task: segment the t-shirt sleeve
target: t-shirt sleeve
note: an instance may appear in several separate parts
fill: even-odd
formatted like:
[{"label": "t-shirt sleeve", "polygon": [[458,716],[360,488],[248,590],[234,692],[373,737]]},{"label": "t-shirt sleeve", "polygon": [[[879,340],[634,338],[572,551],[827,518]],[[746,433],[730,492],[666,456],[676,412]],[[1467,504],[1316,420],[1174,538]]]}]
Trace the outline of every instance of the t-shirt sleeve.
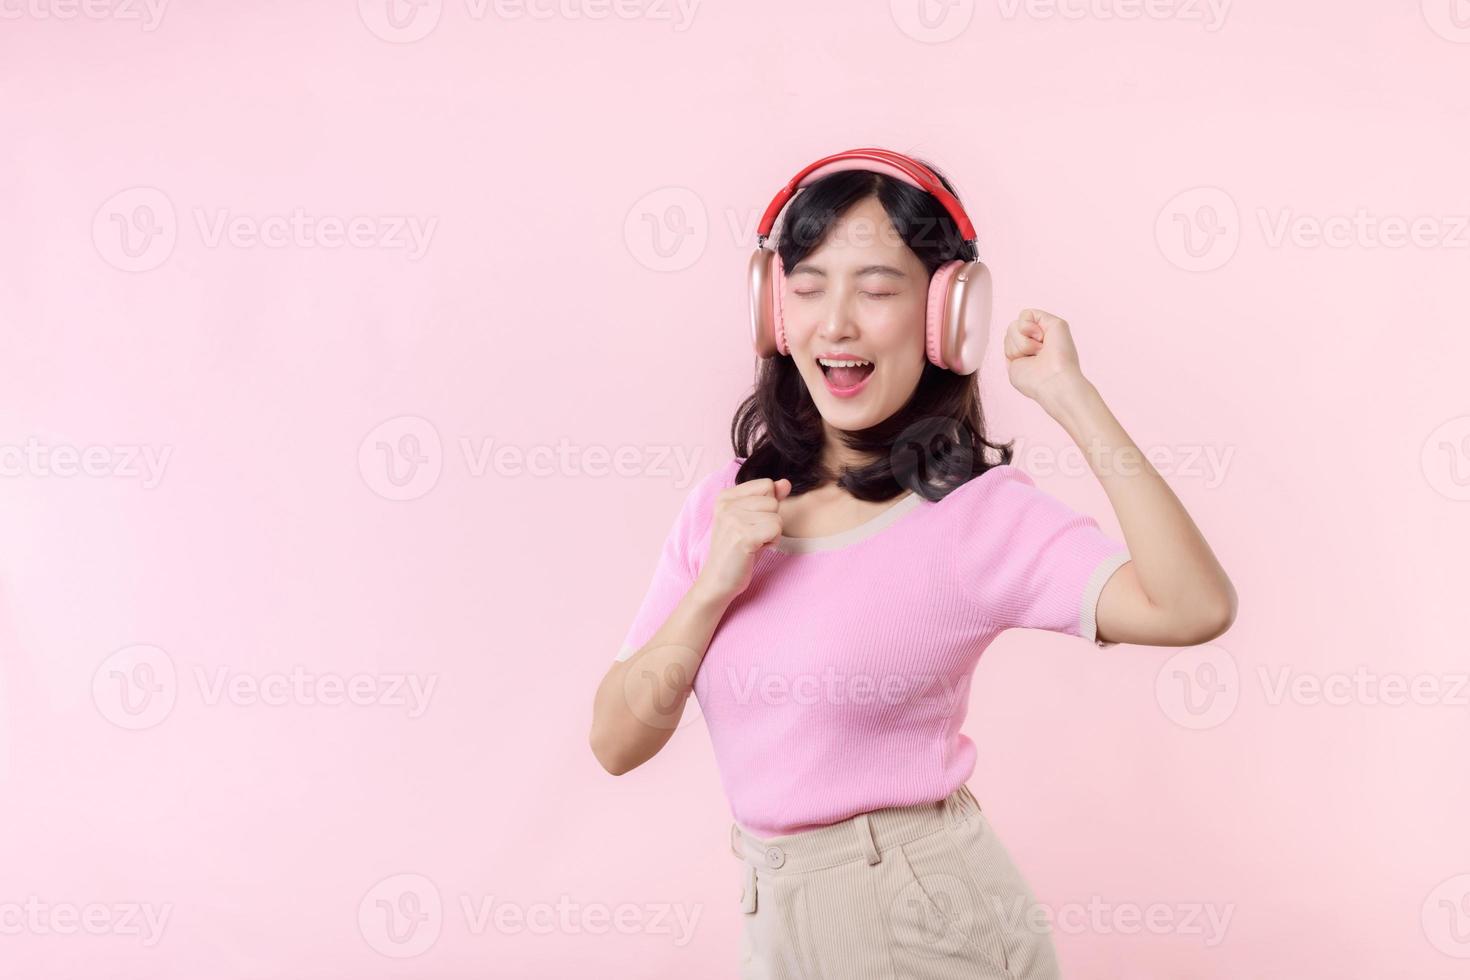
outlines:
[{"label": "t-shirt sleeve", "polygon": [[686,496],[664,540],[649,585],[618,650],[615,660],[627,660],[651,638],[691,587],[699,571],[704,534],[708,533],[714,498],[736,468],[733,463],[699,480]]},{"label": "t-shirt sleeve", "polygon": [[976,478],[984,483],[971,489],[977,490],[961,513],[966,525],[956,536],[956,568],[975,602],[996,627],[1044,629],[1080,637],[1101,647],[1117,645],[1097,638],[1096,609],[1102,589],[1113,573],[1130,559],[1125,543],[1102,531],[1096,519],[1077,511],[1041,489],[1022,470],[1004,464]]}]

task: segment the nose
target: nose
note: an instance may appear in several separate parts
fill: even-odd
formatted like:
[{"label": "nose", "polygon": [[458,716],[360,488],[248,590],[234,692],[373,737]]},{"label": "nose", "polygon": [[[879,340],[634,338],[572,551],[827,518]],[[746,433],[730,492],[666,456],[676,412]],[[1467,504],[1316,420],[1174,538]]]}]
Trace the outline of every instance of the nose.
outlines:
[{"label": "nose", "polygon": [[852,298],[839,292],[826,306],[818,327],[818,336],[827,341],[834,341],[850,338],[855,335],[856,330],[851,308]]}]

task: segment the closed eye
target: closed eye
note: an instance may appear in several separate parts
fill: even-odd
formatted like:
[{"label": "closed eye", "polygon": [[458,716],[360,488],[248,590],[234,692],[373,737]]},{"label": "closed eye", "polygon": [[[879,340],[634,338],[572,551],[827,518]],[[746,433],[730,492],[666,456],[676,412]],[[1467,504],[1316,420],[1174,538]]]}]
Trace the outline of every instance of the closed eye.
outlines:
[{"label": "closed eye", "polygon": [[[864,291],[861,295],[879,299],[892,296],[897,294],[890,292],[880,293],[868,292]],[[795,295],[804,298],[820,295],[822,291],[818,290],[810,290],[808,291],[796,291]]]}]

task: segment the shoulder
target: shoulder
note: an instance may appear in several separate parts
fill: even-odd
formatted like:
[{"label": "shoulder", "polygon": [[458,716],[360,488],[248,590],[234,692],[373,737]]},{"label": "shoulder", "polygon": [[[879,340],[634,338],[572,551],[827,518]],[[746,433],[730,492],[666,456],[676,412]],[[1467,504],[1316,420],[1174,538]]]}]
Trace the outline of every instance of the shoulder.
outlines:
[{"label": "shoulder", "polygon": [[715,499],[721,491],[733,485],[743,459],[736,457],[730,457],[696,480],[688,490],[683,507],[692,530],[698,531],[700,525],[706,523],[712,513]]},{"label": "shoulder", "polygon": [[708,474],[696,481],[690,492],[690,496],[698,500],[712,501],[721,491],[733,486],[744,459],[737,457],[730,457],[711,470]]},{"label": "shoulder", "polygon": [[952,510],[957,513],[1011,507],[1036,495],[1044,495],[1027,473],[1011,464],[999,464],[972,478],[952,491],[937,503],[940,507]]},{"label": "shoulder", "polygon": [[1012,542],[1034,535],[1044,536],[1058,527],[1079,520],[1087,522],[1092,519],[1072,509],[1060,499],[1037,486],[1029,474],[1010,464],[1001,464],[991,468],[952,491],[937,505],[954,521],[966,527],[983,529],[992,540],[1008,540]]},{"label": "shoulder", "polygon": [[676,520],[673,534],[676,545],[687,559],[694,561],[691,570],[696,570],[713,521],[714,505],[719,493],[733,484],[743,459],[730,458],[693,482],[687,491]]}]

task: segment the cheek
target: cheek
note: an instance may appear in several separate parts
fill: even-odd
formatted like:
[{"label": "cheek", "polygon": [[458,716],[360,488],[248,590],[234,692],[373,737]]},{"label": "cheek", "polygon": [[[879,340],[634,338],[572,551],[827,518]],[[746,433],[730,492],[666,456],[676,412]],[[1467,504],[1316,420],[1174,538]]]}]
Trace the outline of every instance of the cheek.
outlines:
[{"label": "cheek", "polygon": [[[864,338],[878,354],[904,359],[917,352],[921,354],[925,348],[925,319],[927,307],[927,294],[920,293],[882,301],[867,301],[858,316],[858,325]],[[788,342],[792,347],[805,348],[814,342],[821,322],[820,316],[804,316],[793,299],[785,307],[785,328]]]},{"label": "cheek", "polygon": [[926,301],[905,300],[901,303],[895,303],[873,316],[871,333],[876,347],[901,355],[925,350],[925,323]]}]

